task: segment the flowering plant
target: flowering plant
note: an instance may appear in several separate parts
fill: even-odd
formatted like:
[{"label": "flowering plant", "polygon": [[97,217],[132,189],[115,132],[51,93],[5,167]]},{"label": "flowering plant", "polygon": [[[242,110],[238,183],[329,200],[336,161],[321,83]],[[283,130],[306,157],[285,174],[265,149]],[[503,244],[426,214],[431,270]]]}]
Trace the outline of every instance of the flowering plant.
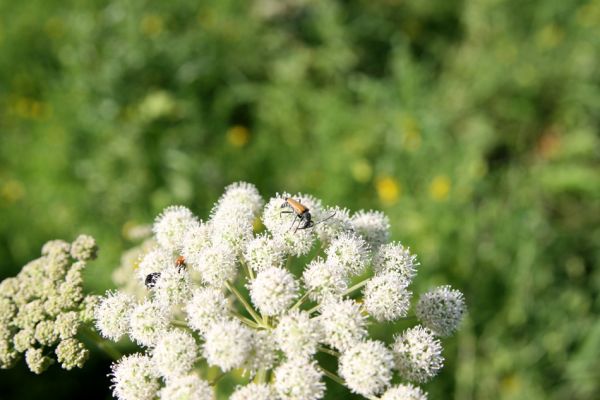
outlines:
[{"label": "flowering plant", "polygon": [[[328,378],[369,399],[427,399],[424,391],[414,384],[428,382],[444,365],[440,338],[451,335],[457,328],[466,309],[462,293],[447,286],[438,287],[420,296],[412,316],[410,286],[420,263],[401,243],[389,242],[389,221],[382,212],[360,211],[351,216],[347,209],[325,206],[311,195],[280,193],[265,203],[255,187],[244,182],[229,185],[205,222],[183,206],[169,206],[155,220],[152,239],[139,248],[135,271],[127,261],[123,267],[135,282],[100,298],[82,296],[79,275],[83,262],[95,254],[95,243],[85,235],[70,245],[54,241],[44,247],[42,258],[32,267],[26,266],[17,277],[3,281],[0,302],[2,309],[1,366],[9,367],[23,351],[30,370],[39,373],[52,361],[41,350],[61,340],[55,352],[64,369],[82,365],[88,353],[74,337],[81,323],[90,323],[92,310],[96,329],[102,337],[115,342],[126,336],[142,348],[138,353],[120,357],[112,367],[113,394],[121,400],[172,399],[212,400],[219,378],[233,370],[243,370],[249,382],[236,388],[230,399],[281,400],[317,400],[325,396],[324,378]],[[368,325],[404,318],[416,318],[421,322],[394,337],[391,345],[369,338]],[[290,197],[297,200],[311,215],[314,225],[300,225],[300,213],[284,211]],[[322,367],[315,355],[337,358],[337,373]],[[27,296],[15,287],[29,287],[30,279],[38,279],[37,292]],[[209,380],[203,373],[207,365],[220,368],[221,374]],[[69,254],[77,261],[67,270]],[[260,232],[259,216],[266,230]]]}]

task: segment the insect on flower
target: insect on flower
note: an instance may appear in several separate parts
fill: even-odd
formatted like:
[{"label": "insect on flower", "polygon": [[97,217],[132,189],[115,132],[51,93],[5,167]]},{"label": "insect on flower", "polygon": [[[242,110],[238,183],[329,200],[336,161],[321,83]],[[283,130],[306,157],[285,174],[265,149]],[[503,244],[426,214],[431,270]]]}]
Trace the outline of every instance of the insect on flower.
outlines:
[{"label": "insect on flower", "polygon": [[148,274],[145,279],[145,285],[148,289],[152,289],[156,284],[156,283],[160,276],[160,273],[158,272],[154,272],[149,274]]},{"label": "insect on flower", "polygon": [[180,269],[181,270],[186,268],[186,263],[185,258],[184,256],[180,256],[176,259],[175,263],[176,267]]},{"label": "insect on flower", "polygon": [[325,219],[315,223],[312,221],[312,217],[309,208],[305,206],[298,201],[290,197],[284,197],[285,202],[281,206],[281,208],[289,208],[292,210],[282,211],[280,213],[291,213],[295,214],[296,218],[292,223],[290,229],[293,227],[295,222],[298,221],[298,225],[294,231],[295,232],[299,229],[307,229],[312,227],[319,223],[326,221],[334,216],[335,212]]}]

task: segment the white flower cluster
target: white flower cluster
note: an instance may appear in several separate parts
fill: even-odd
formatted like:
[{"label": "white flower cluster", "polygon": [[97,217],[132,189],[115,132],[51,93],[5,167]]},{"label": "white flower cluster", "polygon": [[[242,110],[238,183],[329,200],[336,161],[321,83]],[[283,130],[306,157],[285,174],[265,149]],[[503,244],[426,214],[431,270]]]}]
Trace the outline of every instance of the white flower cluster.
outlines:
[{"label": "white flower cluster", "polygon": [[[368,324],[396,321],[411,314],[412,282],[420,265],[408,248],[399,243],[389,242],[389,220],[382,212],[360,211],[354,214],[345,208],[325,206],[320,200],[305,194],[278,194],[265,203],[255,187],[247,183],[236,183],[227,187],[204,222],[183,206],[169,206],[157,217],[152,228],[153,238],[144,241],[143,249],[129,254],[124,264],[135,267],[129,275],[143,291],[141,296],[126,290],[107,292],[95,310],[95,324],[101,336],[114,342],[126,337],[141,347],[140,352],[122,358],[112,366],[113,393],[119,400],[172,399],[212,400],[218,379],[209,377],[206,366],[227,373],[238,370],[253,380],[235,388],[230,399],[283,400],[317,400],[326,396],[325,378],[344,385],[351,391],[370,399],[426,399],[426,394],[411,383],[425,383],[443,366],[440,338],[456,331],[465,310],[463,295],[447,287],[438,288],[422,296],[411,316],[416,315],[422,323],[399,334],[391,346],[369,337]],[[328,370],[320,364],[324,356],[337,362],[337,371]],[[43,355],[32,352],[28,357],[35,363]],[[60,353],[67,354],[77,346],[71,346]],[[404,384],[391,386],[400,377]],[[131,254],[140,255],[139,261],[133,260]],[[61,331],[67,338],[71,331]]]},{"label": "white flower cluster", "polygon": [[42,247],[42,256],[26,264],[16,277],[8,278],[0,283],[0,368],[4,369],[12,367],[24,353],[27,367],[36,374],[44,372],[55,360],[50,356],[53,348],[56,359],[63,368],[69,370],[75,367],[82,367],[88,356],[88,351],[76,336],[84,324],[90,324],[93,318],[93,310],[99,299],[97,296],[84,296],[82,272],[86,265],[86,261],[96,258],[97,248],[94,238],[87,235],[80,235],[72,244],[61,240],[50,241]]}]

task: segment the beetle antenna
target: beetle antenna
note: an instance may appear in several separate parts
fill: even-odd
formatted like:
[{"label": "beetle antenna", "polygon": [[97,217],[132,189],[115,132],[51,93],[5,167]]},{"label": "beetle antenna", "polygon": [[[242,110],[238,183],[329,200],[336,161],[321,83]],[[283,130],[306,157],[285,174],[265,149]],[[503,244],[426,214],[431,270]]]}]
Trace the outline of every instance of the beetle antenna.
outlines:
[{"label": "beetle antenna", "polygon": [[315,223],[314,224],[313,226],[326,221],[330,219],[335,216],[336,212],[334,211],[331,215],[324,219]]}]

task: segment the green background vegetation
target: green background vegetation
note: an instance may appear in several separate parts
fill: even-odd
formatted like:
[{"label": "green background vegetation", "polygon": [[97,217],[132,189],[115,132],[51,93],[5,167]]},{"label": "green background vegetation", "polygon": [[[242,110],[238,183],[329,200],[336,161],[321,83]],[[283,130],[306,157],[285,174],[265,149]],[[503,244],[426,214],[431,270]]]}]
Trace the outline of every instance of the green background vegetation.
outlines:
[{"label": "green background vegetation", "polygon": [[[73,239],[80,231],[96,236],[101,247],[100,258],[87,270],[89,290],[99,293],[111,286],[110,275],[124,249],[132,246],[123,233],[131,224],[148,223],[167,204],[185,204],[204,217],[227,184],[240,179],[255,183],[265,197],[277,191],[302,191],[351,209],[378,208],[390,215],[394,238],[415,250],[422,264],[414,289],[419,292],[433,285],[449,283],[465,292],[470,311],[460,333],[445,342],[447,365],[439,377],[426,386],[431,399],[594,399],[600,394],[600,168],[600,1],[556,0],[368,0],[142,1],[6,0],[0,2],[0,279],[15,274],[51,238]],[[108,398],[108,360],[96,353],[82,371],[67,373],[56,367],[38,378],[23,367],[0,372],[0,399]],[[337,392],[328,398],[341,398],[347,392]]]}]

